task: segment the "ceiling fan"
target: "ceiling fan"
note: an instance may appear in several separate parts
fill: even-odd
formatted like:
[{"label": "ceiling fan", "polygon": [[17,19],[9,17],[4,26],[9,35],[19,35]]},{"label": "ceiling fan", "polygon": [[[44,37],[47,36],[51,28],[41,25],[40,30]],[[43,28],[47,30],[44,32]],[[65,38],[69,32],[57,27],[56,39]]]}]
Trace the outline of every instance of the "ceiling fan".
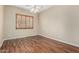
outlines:
[{"label": "ceiling fan", "polygon": [[37,5],[26,5],[26,8],[27,6],[30,10],[30,12],[35,13],[39,13],[42,7],[43,8],[45,6]]}]

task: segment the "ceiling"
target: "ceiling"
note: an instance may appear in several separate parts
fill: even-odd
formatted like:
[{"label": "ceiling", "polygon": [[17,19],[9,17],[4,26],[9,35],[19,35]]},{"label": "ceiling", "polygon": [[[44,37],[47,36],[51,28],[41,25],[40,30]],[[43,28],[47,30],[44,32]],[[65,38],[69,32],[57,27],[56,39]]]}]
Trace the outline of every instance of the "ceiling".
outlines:
[{"label": "ceiling", "polygon": [[[15,7],[21,8],[26,10],[30,10],[32,6],[33,5],[12,5]],[[37,5],[41,7],[40,12],[41,12],[53,6],[51,5]]]}]

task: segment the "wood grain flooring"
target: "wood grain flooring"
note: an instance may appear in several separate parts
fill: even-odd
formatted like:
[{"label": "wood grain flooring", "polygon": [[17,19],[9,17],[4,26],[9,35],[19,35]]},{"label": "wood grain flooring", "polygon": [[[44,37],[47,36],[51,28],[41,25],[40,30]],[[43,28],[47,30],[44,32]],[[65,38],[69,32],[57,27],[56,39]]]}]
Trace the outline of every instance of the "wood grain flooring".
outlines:
[{"label": "wood grain flooring", "polygon": [[60,42],[47,38],[46,38],[42,36],[38,36],[40,35],[36,36],[22,38],[19,38],[10,40],[6,40],[4,41],[0,51],[4,53],[79,53],[79,47],[77,47],[70,45]]}]

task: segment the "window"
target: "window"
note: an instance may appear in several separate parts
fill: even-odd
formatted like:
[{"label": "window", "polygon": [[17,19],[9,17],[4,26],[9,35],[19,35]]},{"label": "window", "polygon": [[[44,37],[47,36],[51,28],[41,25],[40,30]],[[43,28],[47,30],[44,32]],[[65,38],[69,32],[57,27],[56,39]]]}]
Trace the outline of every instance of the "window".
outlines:
[{"label": "window", "polygon": [[31,16],[19,14],[16,14],[16,29],[33,29],[33,18],[35,17]]}]

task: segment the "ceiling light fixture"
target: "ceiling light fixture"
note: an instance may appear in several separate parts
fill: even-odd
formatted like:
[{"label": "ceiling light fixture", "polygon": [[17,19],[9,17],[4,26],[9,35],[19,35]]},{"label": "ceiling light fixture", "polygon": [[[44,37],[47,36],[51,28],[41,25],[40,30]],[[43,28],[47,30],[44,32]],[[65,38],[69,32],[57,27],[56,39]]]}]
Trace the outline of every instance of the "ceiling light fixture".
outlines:
[{"label": "ceiling light fixture", "polygon": [[39,5],[33,5],[30,10],[31,12],[35,13],[39,13],[40,12],[41,6]]}]

